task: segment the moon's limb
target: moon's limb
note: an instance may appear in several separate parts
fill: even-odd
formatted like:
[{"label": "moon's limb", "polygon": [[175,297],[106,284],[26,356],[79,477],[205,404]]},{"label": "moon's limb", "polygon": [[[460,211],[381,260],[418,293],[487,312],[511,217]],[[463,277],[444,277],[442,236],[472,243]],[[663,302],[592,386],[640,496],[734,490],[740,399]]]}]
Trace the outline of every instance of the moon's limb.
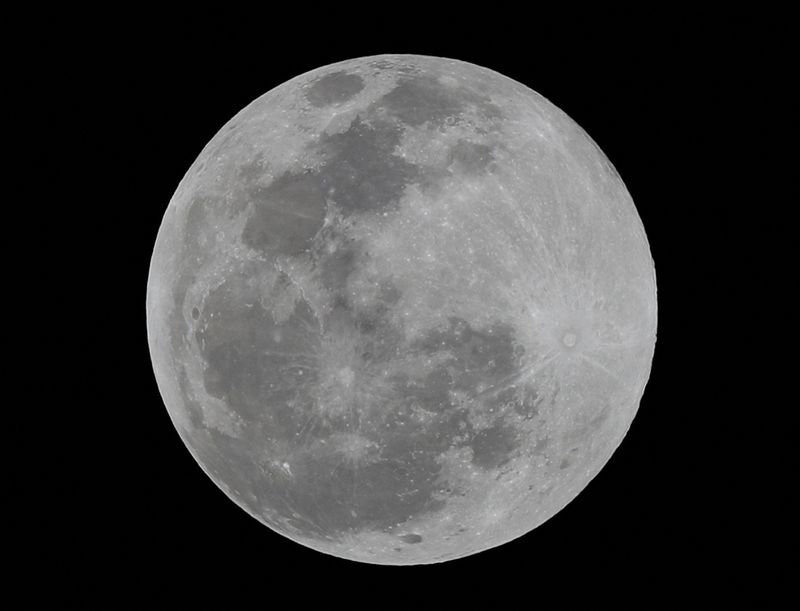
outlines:
[{"label": "moon's limb", "polygon": [[628,191],[602,152],[573,121],[535,92],[497,73],[462,62],[419,56],[378,56],[343,62],[304,74],[265,94],[238,114],[212,139],[184,178],[167,209],[153,253],[147,295],[148,333],[157,382],[175,426],[201,466],[232,500],[273,529],[310,547],[343,557],[377,563],[406,564],[442,561],[493,547],[535,528],[569,502],[603,466],[631,424],[649,374],[656,329],[655,275],[645,235]]}]

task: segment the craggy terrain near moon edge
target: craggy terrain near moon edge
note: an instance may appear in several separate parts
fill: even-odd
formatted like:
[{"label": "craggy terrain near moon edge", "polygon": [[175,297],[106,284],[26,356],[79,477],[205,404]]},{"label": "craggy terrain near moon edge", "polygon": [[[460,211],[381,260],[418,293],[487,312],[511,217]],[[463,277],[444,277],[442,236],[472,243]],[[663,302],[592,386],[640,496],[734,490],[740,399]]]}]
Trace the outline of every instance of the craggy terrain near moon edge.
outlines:
[{"label": "craggy terrain near moon edge", "polygon": [[645,235],[630,196],[606,157],[573,121],[534,91],[494,72],[458,61],[416,56],[377,56],[339,63],[299,76],[252,102],[213,138],[184,177],[164,216],[152,258],[147,299],[148,335],[157,382],[174,424],[200,465],[231,499],[275,531],[312,548],[349,559],[392,565],[438,562],[484,550],[520,536],[547,520],[578,494],[607,461],[631,424],[648,378],[657,329],[655,275]]}]

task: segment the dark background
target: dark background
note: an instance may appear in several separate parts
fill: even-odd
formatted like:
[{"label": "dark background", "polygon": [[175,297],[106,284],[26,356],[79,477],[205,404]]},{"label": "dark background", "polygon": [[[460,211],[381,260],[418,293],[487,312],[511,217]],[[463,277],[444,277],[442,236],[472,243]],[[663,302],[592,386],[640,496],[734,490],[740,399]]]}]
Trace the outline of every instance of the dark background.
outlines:
[{"label": "dark background", "polygon": [[[221,10],[173,20],[160,15],[48,15],[27,41],[39,67],[27,75],[30,90],[37,86],[37,121],[59,146],[53,172],[40,180],[52,187],[49,230],[70,238],[49,252],[60,309],[53,342],[67,362],[65,381],[53,389],[60,398],[48,428],[73,431],[35,481],[47,492],[46,515],[30,535],[41,540],[22,565],[22,575],[48,576],[28,593],[113,606],[160,606],[171,600],[203,607],[310,605],[370,607],[468,604],[478,606],[655,607],[744,600],[759,604],[780,600],[789,576],[775,561],[785,541],[774,540],[754,517],[756,510],[786,505],[789,495],[761,486],[755,446],[768,428],[773,462],[785,463],[791,447],[788,427],[762,424],[758,410],[763,398],[753,378],[770,314],[751,305],[753,288],[765,282],[754,244],[769,241],[775,222],[756,212],[771,198],[757,168],[774,166],[766,140],[774,136],[779,84],[788,77],[776,65],[789,43],[781,21],[747,13],[673,15],[614,12],[521,17],[481,7],[422,17],[403,5],[365,16],[331,15],[309,6],[305,16],[233,16]],[[149,261],[162,213],[185,171],[220,127],[252,100],[293,76],[335,61],[380,53],[413,53],[457,58],[496,70],[540,92],[586,130],[615,165],[633,197],[646,230],[657,271],[660,328],[651,377],[630,432],[605,468],[571,504],[533,532],[501,547],[445,564],[415,567],[375,567],[322,555],[277,535],[241,511],[206,477],[182,444],[164,408],[151,370],[145,328],[145,294]],[[22,498],[31,490],[28,480],[15,491]]]}]

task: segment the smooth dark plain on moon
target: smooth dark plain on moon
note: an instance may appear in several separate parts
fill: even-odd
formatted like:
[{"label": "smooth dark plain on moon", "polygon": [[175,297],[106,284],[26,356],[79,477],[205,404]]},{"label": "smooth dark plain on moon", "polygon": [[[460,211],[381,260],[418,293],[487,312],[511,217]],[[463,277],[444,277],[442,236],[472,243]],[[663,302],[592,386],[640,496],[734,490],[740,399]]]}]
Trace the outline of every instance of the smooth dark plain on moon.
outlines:
[{"label": "smooth dark plain on moon", "polygon": [[385,55],[345,61],[298,76],[260,97],[229,121],[203,150],[181,182],[164,215],[152,256],[147,295],[148,336],[157,383],[178,433],[204,471],[237,504],[274,531],[310,548],[347,559],[380,564],[419,564],[446,561],[498,546],[533,530],[570,502],[603,467],[631,425],[648,378],[655,344],[657,308],[654,268],[644,230],[628,191],[603,153],[568,116],[529,88],[490,70],[456,60],[410,55]]}]

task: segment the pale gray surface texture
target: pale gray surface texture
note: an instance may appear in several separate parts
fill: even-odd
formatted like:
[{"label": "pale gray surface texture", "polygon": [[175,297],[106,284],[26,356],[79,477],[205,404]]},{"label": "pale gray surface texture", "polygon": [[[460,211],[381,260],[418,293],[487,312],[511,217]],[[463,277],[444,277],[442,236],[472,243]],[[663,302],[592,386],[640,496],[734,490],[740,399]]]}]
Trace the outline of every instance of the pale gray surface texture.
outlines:
[{"label": "pale gray surface texture", "polygon": [[270,528],[309,547],[344,558],[383,564],[416,564],[448,560],[502,544],[535,528],[571,501],[604,465],[631,425],[649,374],[656,333],[656,279],[646,237],[629,193],[603,153],[571,119],[534,91],[493,71],[455,60],[395,54],[346,61],[301,75],[255,100],[219,131],[190,168],[166,209],[153,254],[147,293],[148,335],[157,382],[176,428],[199,464],[229,497]]}]

